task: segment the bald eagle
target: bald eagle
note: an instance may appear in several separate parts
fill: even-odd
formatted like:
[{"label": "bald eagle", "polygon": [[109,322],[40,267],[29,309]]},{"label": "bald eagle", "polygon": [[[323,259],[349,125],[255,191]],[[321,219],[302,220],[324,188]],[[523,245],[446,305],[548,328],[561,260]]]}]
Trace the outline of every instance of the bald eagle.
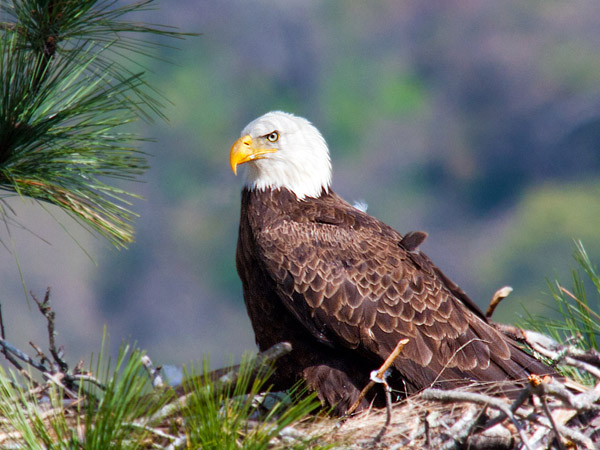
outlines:
[{"label": "bald eagle", "polygon": [[[242,195],[236,265],[243,287],[244,299],[259,349],[264,350],[282,341],[291,342],[293,351],[278,361],[273,382],[277,388],[286,389],[302,378],[337,414],[342,414],[353,404],[368,381],[371,371],[378,368],[403,337],[410,340],[395,361],[389,382],[394,389],[405,395],[431,386],[449,388],[473,382],[494,382],[524,379],[531,373],[548,373],[547,367],[519,348],[517,344],[492,327],[474,302],[418,249],[426,234],[419,232],[403,235],[375,218],[352,206],[331,190],[332,172],[328,147],[320,132],[306,119],[275,110],[247,124],[230,151],[230,164],[235,175],[240,164],[249,167]],[[366,397],[360,405],[361,409],[382,398]]]}]

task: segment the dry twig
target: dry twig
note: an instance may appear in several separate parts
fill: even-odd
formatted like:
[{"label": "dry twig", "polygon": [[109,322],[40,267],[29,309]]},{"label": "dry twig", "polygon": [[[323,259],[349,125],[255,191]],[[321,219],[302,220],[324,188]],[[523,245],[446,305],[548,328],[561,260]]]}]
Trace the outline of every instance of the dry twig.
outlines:
[{"label": "dry twig", "polygon": [[[20,372],[24,372],[23,368],[20,364],[12,355],[4,345],[2,345],[2,349],[1,351],[4,355],[7,360]],[[0,344],[5,341],[5,329],[1,304],[0,307]]]},{"label": "dry twig", "polygon": [[479,393],[454,390],[445,391],[443,390],[430,388],[423,391],[421,395],[423,399],[445,402],[467,402],[491,407],[498,410],[513,423],[518,432],[524,447],[531,450],[527,437],[524,432],[523,428],[511,410],[510,406],[502,399]]},{"label": "dry twig", "polygon": [[[399,341],[394,349],[382,365],[377,371],[376,376],[379,379],[383,379],[386,372],[393,363],[400,353],[404,347],[409,341],[409,339],[403,339]],[[357,399],[351,406],[347,411],[346,416],[350,416],[356,409],[364,398],[368,392],[377,382],[372,377],[371,381],[365,386],[359,395]]]},{"label": "dry twig", "polygon": [[486,311],[485,317],[489,319],[491,318],[496,308],[502,300],[512,293],[513,288],[509,286],[504,286],[496,291]]},{"label": "dry twig", "polygon": [[148,355],[143,355],[141,358],[141,363],[148,373],[152,382],[153,387],[156,389],[160,389],[165,386],[164,382],[160,373],[162,366],[154,367],[154,366],[152,361]]},{"label": "dry twig", "polygon": [[50,303],[50,287],[48,287],[44,296],[44,300],[40,302],[34,294],[30,292],[31,296],[37,305],[40,312],[43,314],[47,321],[47,325],[49,345],[49,350],[54,360],[54,363],[58,365],[61,372],[67,373],[69,369],[68,365],[63,358],[64,349],[57,349],[55,341],[56,334],[55,329],[55,313],[52,309]]}]

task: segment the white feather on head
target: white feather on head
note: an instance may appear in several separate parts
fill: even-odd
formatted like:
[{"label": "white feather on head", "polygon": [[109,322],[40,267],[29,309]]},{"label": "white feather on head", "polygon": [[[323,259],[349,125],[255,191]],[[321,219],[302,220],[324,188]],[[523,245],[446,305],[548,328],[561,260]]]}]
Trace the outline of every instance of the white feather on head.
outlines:
[{"label": "white feather on head", "polygon": [[[331,183],[332,171],[328,147],[321,133],[307,120],[289,113],[278,111],[272,111],[250,122],[242,131],[241,136],[249,135],[253,141],[262,139],[269,145],[278,150],[246,163],[248,167],[245,185],[251,189],[286,188],[292,191],[300,200],[306,197],[319,197],[323,190],[328,191]],[[267,142],[265,137],[274,132],[278,134],[277,142]]]}]

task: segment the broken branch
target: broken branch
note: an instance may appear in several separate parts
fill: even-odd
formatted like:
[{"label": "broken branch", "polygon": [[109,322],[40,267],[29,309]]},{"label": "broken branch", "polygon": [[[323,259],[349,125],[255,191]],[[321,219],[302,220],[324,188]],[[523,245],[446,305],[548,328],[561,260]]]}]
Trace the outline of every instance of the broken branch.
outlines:
[{"label": "broken branch", "polygon": [[[393,363],[409,340],[405,338],[399,341],[394,349],[377,372],[377,378],[382,379],[384,378],[386,372]],[[368,392],[376,383],[375,381],[371,380],[363,389],[356,400],[347,411],[346,416],[351,415],[357,408]]]}]

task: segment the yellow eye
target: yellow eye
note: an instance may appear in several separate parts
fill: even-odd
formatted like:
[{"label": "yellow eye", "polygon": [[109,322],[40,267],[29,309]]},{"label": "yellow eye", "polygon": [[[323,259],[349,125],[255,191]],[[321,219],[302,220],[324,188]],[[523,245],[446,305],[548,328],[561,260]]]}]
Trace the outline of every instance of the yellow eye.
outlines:
[{"label": "yellow eye", "polygon": [[276,142],[279,138],[279,133],[276,131],[274,131],[272,132],[266,136],[266,139],[271,142]]}]

